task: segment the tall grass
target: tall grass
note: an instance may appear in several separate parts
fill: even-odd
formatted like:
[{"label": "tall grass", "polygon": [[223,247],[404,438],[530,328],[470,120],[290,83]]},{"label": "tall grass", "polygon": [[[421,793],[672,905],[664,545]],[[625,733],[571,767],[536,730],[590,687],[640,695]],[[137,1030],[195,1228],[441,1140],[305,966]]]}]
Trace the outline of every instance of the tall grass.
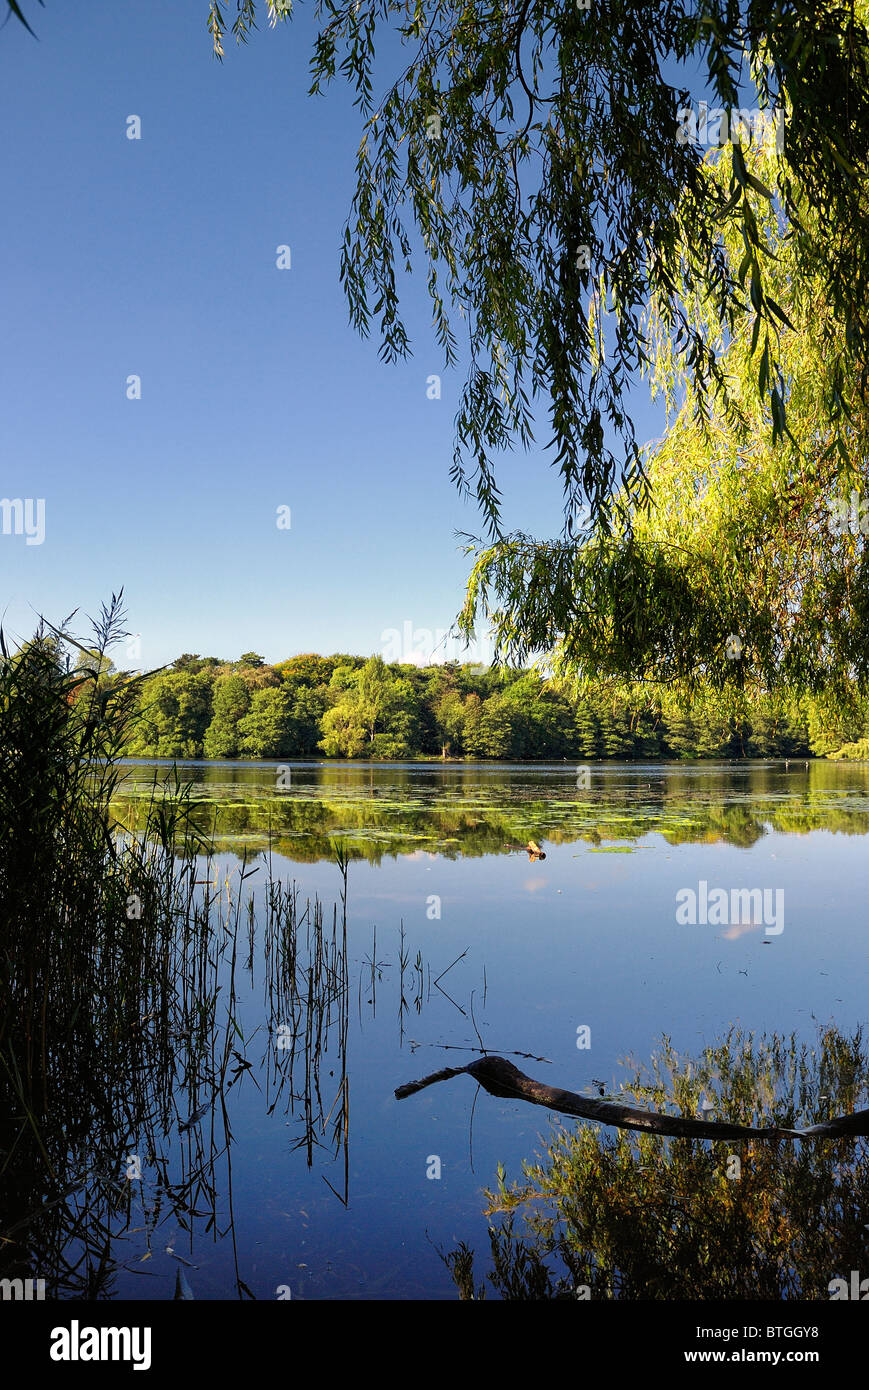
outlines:
[{"label": "tall grass", "polygon": [[68,622],[58,629],[41,623],[33,640],[13,654],[0,634],[0,1058],[27,1080],[30,1103],[41,1109],[46,1104],[49,1055],[89,1033],[95,1022],[94,1000],[110,995],[121,1010],[142,967],[143,933],[130,932],[137,899],[146,906],[147,922],[155,925],[172,913],[179,888],[172,871],[173,849],[184,835],[183,802],[158,795],[149,811],[149,836],[120,838],[113,833],[110,804],[121,775],[119,760],[134,717],[139,678],[107,678],[108,650],[125,635],[120,597],[115,596],[93,625],[93,644],[84,647],[69,631]]},{"label": "tall grass", "polygon": [[[92,640],[85,646],[70,633],[68,620],[57,629],[41,621],[34,637],[14,653],[0,632],[0,1124],[0,1174],[6,1215],[20,1217],[31,1209],[62,1213],[82,1171],[92,1177],[126,1138],[146,1084],[146,1073],[130,1069],[131,1040],[142,1034],[142,1016],[168,997],[170,928],[191,893],[190,874],[174,872],[179,833],[183,841],[184,803],[156,789],[146,837],[117,836],[109,808],[121,774],[119,758],[135,714],[138,680],[107,676],[110,649],[124,636],[121,596],[115,596],[93,624]],[[27,1259],[7,1231],[0,1255],[4,1268]],[[99,1269],[102,1263],[87,1239],[85,1265]]]}]

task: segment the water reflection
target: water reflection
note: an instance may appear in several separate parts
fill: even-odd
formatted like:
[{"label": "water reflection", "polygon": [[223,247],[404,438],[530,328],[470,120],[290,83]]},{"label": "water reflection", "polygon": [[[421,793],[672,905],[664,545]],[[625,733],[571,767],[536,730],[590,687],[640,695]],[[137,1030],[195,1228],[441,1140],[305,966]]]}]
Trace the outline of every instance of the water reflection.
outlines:
[{"label": "water reflection", "polygon": [[[143,1281],[159,1278],[152,1264],[167,1255],[187,1272],[175,1279],[175,1298],[196,1297],[199,1252],[211,1242],[225,1242],[231,1250],[232,1284],[221,1296],[254,1297],[240,1266],[233,1187],[233,1162],[246,1118],[255,1110],[290,1128],[289,1152],[299,1151],[344,1208],[350,1200],[350,1132],[349,1013],[356,986],[347,963],[347,857],[338,846],[336,857],[342,888],[337,904],[302,898],[296,885],[270,877],[257,893],[247,887],[254,870],[232,871],[209,857],[175,865],[169,912],[141,915],[103,953],[104,985],[77,1026],[61,995],[53,961],[37,979],[38,959],[20,962],[31,996],[51,986],[58,1030],[48,1021],[39,1055],[27,1054],[23,1032],[13,1027],[7,1035],[0,1078],[0,1279],[42,1278],[48,1299],[104,1299],[116,1296],[121,1271]],[[401,1037],[407,1009],[421,1016],[432,971],[420,950],[412,962],[402,930],[399,974]],[[374,1014],[384,963],[378,961],[375,935],[371,959],[359,973],[358,994]],[[82,939],[68,947],[83,972],[93,966],[91,943]]]},{"label": "water reflection", "polygon": [[[723,842],[748,849],[771,830],[799,834],[821,829],[858,836],[869,832],[869,766],[817,761],[808,764],[760,763],[669,765],[592,764],[581,770],[570,766],[366,764],[182,764],[183,775],[192,781],[197,822],[222,852],[259,852],[268,848],[298,863],[332,859],[336,837],[346,843],[351,857],[378,864],[385,858],[421,850],[449,858],[517,853],[530,844],[629,844],[658,831],[671,845]],[[153,779],[166,764],[131,763],[115,809],[121,821],[131,829],[142,823],[140,807],[148,802]]]},{"label": "water reflection", "polygon": [[[200,829],[217,837],[216,855],[176,865],[162,913],[110,924],[97,947],[68,933],[33,960],[19,954],[9,996],[22,1005],[14,1030],[0,1021],[0,1277],[45,1277],[52,1298],[181,1297],[269,1297],[292,1284],[294,1296],[455,1296],[426,1234],[463,1233],[478,1256],[470,1287],[480,1283],[479,1192],[503,1157],[514,1177],[535,1147],[541,1123],[467,1090],[396,1116],[390,1105],[393,1087],[418,1071],[408,1057],[418,1046],[429,1070],[484,1050],[550,1059],[568,1085],[610,1075],[626,1047],[647,1051],[662,1029],[707,1040],[733,1017],[804,1023],[832,1012],[861,1018],[861,844],[807,834],[819,830],[856,838],[869,830],[869,769],[818,762],[809,766],[592,766],[586,787],[573,767],[292,766],[287,790],[276,789],[276,765],[189,766]],[[763,1155],[743,1154],[743,1174],[766,1175],[736,1192],[708,1156],[670,1149],[609,1152],[598,1132],[583,1125],[569,1158],[585,1163],[582,1196],[629,1276],[621,1287],[598,1257],[586,1225],[543,1233],[572,1255],[553,1276],[631,1297],[655,1272],[631,1235],[632,1221],[659,1264],[658,1296],[677,1296],[679,1260],[696,1272],[704,1248],[721,1290],[728,1266],[724,1235],[715,1243],[715,1213],[729,1241],[768,1226],[790,1242],[799,1212],[817,1235],[815,1251],[802,1254],[802,1286],[856,1267],[856,1217],[846,1201],[848,1182],[866,1207],[865,1162],[856,1148],[814,1148],[779,1228],[775,1172]],[[674,891],[708,875],[704,845],[756,848],[768,836],[795,905],[780,946],[750,955],[752,932],[725,931],[729,960],[708,932],[674,925]],[[789,1290],[768,1273],[784,1246],[754,1262],[748,1236],[734,1247],[732,1289]],[[805,1104],[848,1105],[840,1048],[805,1083]],[[125,825],[141,825],[154,767],[137,765],[116,802]],[[733,1105],[765,1102],[764,1061],[745,1068],[736,1056],[730,1082]],[[304,871],[302,888],[283,869],[251,860],[259,850],[326,867]],[[498,1296],[535,1297],[511,1265],[502,1262]],[[594,1062],[577,1051],[577,1023],[594,1026]],[[424,1159],[443,1155],[448,1182],[428,1181]],[[789,861],[771,834],[808,836]],[[565,1188],[559,1218],[587,1210]],[[431,891],[444,898],[444,918],[425,912]],[[551,852],[529,872],[527,845]],[[824,933],[809,930],[810,913],[823,916]]]},{"label": "water reflection", "polygon": [[[865,1213],[869,1199],[869,1142],[865,1137],[777,1142],[762,1139],[713,1141],[659,1136],[584,1124],[557,1128],[542,1157],[509,1182],[503,1170],[485,1195],[490,1222],[488,1248],[480,1259],[466,1241],[442,1253],[461,1298],[548,1299],[842,1299],[867,1274]],[[826,1027],[809,1046],[792,1035],[746,1035],[735,1029],[696,1058],[679,1056],[667,1039],[650,1065],[628,1076],[619,1099],[653,1110],[690,1116],[702,1111],[728,1123],[802,1128],[865,1108],[869,1082],[869,1063],[861,1031],[850,1036]]]}]

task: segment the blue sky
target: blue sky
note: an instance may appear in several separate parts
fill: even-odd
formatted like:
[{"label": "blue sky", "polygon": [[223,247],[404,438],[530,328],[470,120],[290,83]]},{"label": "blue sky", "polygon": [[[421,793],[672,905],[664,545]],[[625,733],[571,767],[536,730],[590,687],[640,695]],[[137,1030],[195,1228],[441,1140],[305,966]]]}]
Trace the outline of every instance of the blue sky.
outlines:
[{"label": "blue sky", "polygon": [[[28,6],[39,42],[11,22],[0,31],[0,108],[5,136],[0,161],[5,211],[0,227],[1,497],[45,498],[45,540],[30,546],[21,535],[0,535],[0,610],[7,633],[29,636],[39,612],[56,622],[76,606],[85,616],[123,585],[131,631],[140,634],[139,659],[118,664],[151,668],[187,650],[232,658],[252,649],[275,661],[299,651],[381,651],[386,629],[448,629],[460,605],[468,564],[454,532],[479,530],[476,508],[460,499],[448,478],[460,372],[446,373],[431,328],[423,274],[402,290],[415,356],[391,367],[351,328],[338,275],[340,239],[350,204],[360,117],[341,83],[322,99],[307,96],[312,23],[310,6],[273,31],[264,24],[245,48],[228,41],[223,65],[212,59],[206,0],[92,0],[78,7],[47,0],[46,9]],[[505,524],[548,536],[561,528],[558,480],[541,452],[502,459]],[[442,374],[442,399],[426,398],[429,374]],[[276,269],[276,247],[290,245],[292,269]],[[655,433],[652,413],[642,410],[638,437]],[[129,115],[141,117],[142,139],[126,138]],[[141,400],[127,400],[127,378],[141,377]],[[279,506],[291,508],[290,530],[275,525]]]}]

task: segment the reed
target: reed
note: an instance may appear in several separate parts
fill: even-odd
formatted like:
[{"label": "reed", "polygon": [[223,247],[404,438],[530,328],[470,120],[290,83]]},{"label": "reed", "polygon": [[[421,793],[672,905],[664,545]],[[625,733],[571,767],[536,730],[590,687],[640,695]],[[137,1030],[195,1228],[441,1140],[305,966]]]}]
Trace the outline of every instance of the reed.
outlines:
[{"label": "reed", "polygon": [[[110,648],[124,636],[120,595],[102,611],[87,646],[62,627],[41,624],[33,640],[12,654],[0,633],[0,1187],[0,1275],[46,1277],[48,1297],[109,1298],[128,1233],[144,1228],[149,1256],[153,1234],[162,1223],[217,1239],[229,1200],[229,1228],[235,1250],[228,1096],[253,1073],[238,1000],[238,970],[253,972],[257,923],[264,923],[267,1071],[278,1078],[272,1109],[282,1094],[302,1125],[298,1143],[309,1151],[324,1143],[343,1159],[347,1201],[349,1106],[347,1075],[347,860],[338,852],[343,888],[341,913],[299,898],[295,888],[267,876],[260,911],[247,858],[235,872],[223,870],[193,820],[190,790],[176,771],[154,784],[122,826],[111,815],[123,773],[120,758],[138,707],[137,678],[107,677]],[[322,1100],[319,1063],[327,1050],[337,1054],[337,1090]],[[237,1293],[250,1297],[236,1263]]]}]

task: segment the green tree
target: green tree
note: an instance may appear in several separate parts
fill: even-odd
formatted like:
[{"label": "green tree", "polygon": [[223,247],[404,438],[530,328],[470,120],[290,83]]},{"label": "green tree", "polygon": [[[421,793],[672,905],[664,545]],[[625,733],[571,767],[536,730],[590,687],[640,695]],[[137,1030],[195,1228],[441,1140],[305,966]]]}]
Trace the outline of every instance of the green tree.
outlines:
[{"label": "green tree", "polygon": [[523,759],[561,759],[576,748],[573,736],[574,712],[562,697],[535,672],[527,672],[520,675],[506,687],[503,698],[512,712],[514,733],[511,756]]},{"label": "green tree", "polygon": [[851,692],[847,698],[835,697],[818,698],[810,703],[808,718],[808,731],[811,751],[817,756],[826,756],[836,751],[844,745],[856,742],[867,730],[865,704]]},{"label": "green tree", "polygon": [[[869,473],[869,422],[858,376],[842,383],[842,408],[831,420],[825,401],[829,345],[835,317],[826,303],[823,267],[808,280],[793,239],[782,235],[778,207],[753,189],[757,238],[769,263],[768,278],[781,314],[778,334],[768,333],[754,310],[740,313],[719,340],[727,386],[713,402],[705,401],[687,376],[685,349],[673,340],[656,306],[650,326],[656,354],[656,381],[674,407],[671,429],[648,450],[649,497],[632,503],[624,493],[624,513],[609,532],[542,544],[520,534],[495,543],[478,556],[462,621],[478,620],[481,609],[493,620],[501,648],[520,665],[527,653],[558,643],[556,669],[575,677],[603,676],[690,688],[814,691],[866,684],[869,673],[869,565],[864,534]],[[775,348],[777,401],[790,400],[786,435],[780,408],[773,415],[779,438],[773,443],[766,395],[756,379],[754,353],[760,342],[762,375],[772,379]],[[772,155],[761,150],[744,156],[756,182],[772,178]],[[725,248],[732,274],[738,281],[745,254],[741,241],[725,232]],[[709,305],[689,294],[690,276],[681,281],[697,324],[709,323]],[[736,156],[726,151],[709,168],[725,188]],[[814,226],[815,208],[799,205]]]},{"label": "green tree", "polygon": [[665,742],[670,754],[679,759],[689,759],[697,756],[697,733],[693,719],[684,708],[677,707],[665,712],[663,720]]},{"label": "green tree", "polygon": [[598,722],[603,756],[614,760],[630,760],[635,755],[630,713],[624,702],[617,697],[602,702],[598,712]]},{"label": "green tree", "polygon": [[515,709],[502,693],[490,697],[474,709],[473,716],[466,720],[465,742],[466,750],[472,757],[487,759],[507,759],[514,756],[515,731],[518,720]]},{"label": "green tree", "polygon": [[214,759],[237,757],[240,742],[239,723],[251,707],[251,692],[243,677],[234,673],[220,677],[215,683],[213,701],[213,716],[204,738],[204,757]]},{"label": "green tree", "polygon": [[598,723],[592,706],[588,698],[581,698],[577,705],[575,723],[577,738],[577,755],[584,760],[592,760],[600,757],[600,743]]},{"label": "green tree", "polygon": [[248,711],[237,722],[238,750],[240,754],[254,758],[272,758],[289,757],[298,751],[298,736],[294,713],[294,703],[291,691],[283,687],[254,690]]},{"label": "green tree", "polygon": [[695,723],[696,741],[695,748],[697,758],[726,759],[738,756],[741,751],[741,738],[739,730],[734,728],[725,714],[705,709]]},{"label": "green tree", "polygon": [[414,749],[416,711],[413,690],[408,680],[394,675],[379,656],[372,656],[360,669],[354,670],[346,664],[335,668],[330,685],[337,698],[322,720],[323,737],[319,746],[330,756],[358,757],[365,753],[373,757],[400,758],[410,756]]},{"label": "green tree", "polygon": [[348,693],[324,713],[322,724],[322,736],[318,746],[330,757],[359,758],[364,752],[368,738],[368,731],[357,702]]},{"label": "green tree", "polygon": [[373,741],[388,712],[394,710],[397,700],[397,686],[382,658],[378,656],[372,656],[367,662],[355,678],[355,689],[361,716],[368,730],[369,740]]},{"label": "green tree", "polygon": [[327,707],[327,698],[324,688],[286,682],[292,696],[292,715],[295,733],[297,756],[310,756],[316,754],[321,733],[321,721]]},{"label": "green tree", "polygon": [[298,655],[278,664],[274,668],[283,679],[296,681],[304,685],[316,687],[328,686],[336,666],[343,664],[361,664],[361,659],[339,655],[326,657],[311,653]]},{"label": "green tree", "polygon": [[444,759],[450,754],[457,755],[464,751],[464,738],[467,715],[466,702],[457,688],[449,688],[437,697],[434,707],[435,725],[441,745],[441,754]]},{"label": "green tree", "polygon": [[156,674],[142,683],[140,700],[141,719],[135,727],[133,737],[126,751],[131,756],[194,758],[202,756],[204,738],[212,715],[212,685],[208,677],[184,668]]}]

